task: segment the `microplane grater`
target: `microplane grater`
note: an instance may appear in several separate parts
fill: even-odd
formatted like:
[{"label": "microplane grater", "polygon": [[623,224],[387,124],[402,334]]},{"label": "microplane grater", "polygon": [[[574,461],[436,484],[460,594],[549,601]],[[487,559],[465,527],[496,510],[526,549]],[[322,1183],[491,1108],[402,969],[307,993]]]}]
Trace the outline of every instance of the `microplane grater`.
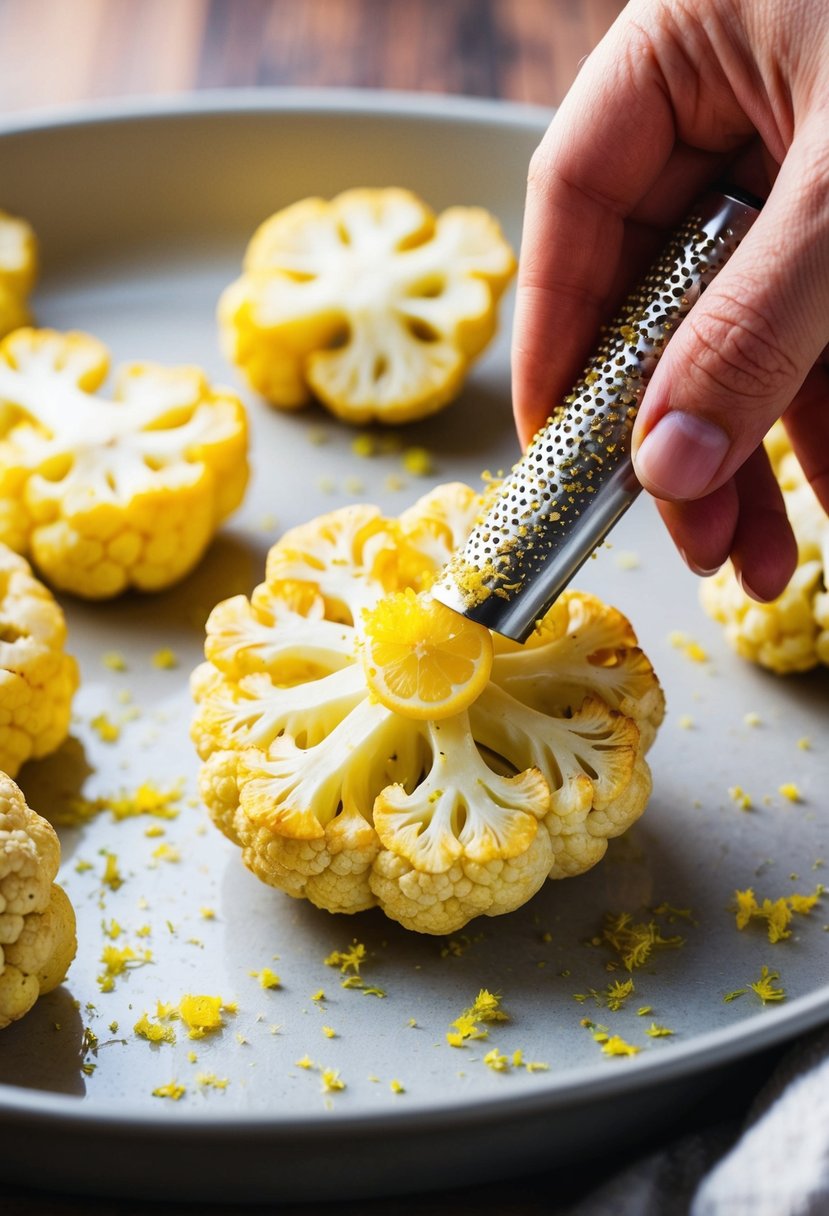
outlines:
[{"label": "microplane grater", "polygon": [[632,430],[645,387],[670,337],[700,294],[730,258],[758,214],[759,202],[742,192],[730,191],[707,194],[686,217],[638,287],[629,295],[613,322],[602,330],[600,344],[576,385],[534,438],[522,459],[485,497],[483,510],[465,545],[456,551],[431,590],[436,599],[459,613],[517,641],[524,642],[573,577],[642,490],[634,475],[630,452]]}]

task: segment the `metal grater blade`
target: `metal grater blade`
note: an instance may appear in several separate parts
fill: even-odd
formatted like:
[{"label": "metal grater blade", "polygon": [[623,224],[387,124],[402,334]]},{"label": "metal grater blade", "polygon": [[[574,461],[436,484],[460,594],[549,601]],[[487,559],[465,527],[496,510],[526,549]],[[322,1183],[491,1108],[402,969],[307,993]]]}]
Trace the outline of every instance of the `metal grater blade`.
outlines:
[{"label": "metal grater blade", "polygon": [[601,342],[577,384],[537,435],[511,473],[485,497],[484,509],[465,546],[454,555],[432,588],[433,595],[450,608],[515,640],[524,641],[583,564],[638,495],[641,488],[634,476],[630,453],[631,433],[644,389],[670,337],[695,300],[726,263],[757,216],[760,203],[739,192],[707,194],[688,215],[637,289],[628,297],[615,320],[602,331]]}]

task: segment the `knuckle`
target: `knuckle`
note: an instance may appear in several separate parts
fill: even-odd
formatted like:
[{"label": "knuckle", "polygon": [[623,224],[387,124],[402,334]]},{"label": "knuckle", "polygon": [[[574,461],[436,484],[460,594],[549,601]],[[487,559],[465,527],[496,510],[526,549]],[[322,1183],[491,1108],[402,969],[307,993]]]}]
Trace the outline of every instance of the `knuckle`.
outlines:
[{"label": "knuckle", "polygon": [[764,312],[750,304],[723,299],[691,312],[686,321],[690,331],[685,347],[689,363],[689,374],[695,386],[706,392],[716,391],[717,395],[727,397],[730,405],[739,405],[741,401],[749,405],[775,397],[783,385],[797,379],[797,367],[795,361],[779,340],[771,322]]}]

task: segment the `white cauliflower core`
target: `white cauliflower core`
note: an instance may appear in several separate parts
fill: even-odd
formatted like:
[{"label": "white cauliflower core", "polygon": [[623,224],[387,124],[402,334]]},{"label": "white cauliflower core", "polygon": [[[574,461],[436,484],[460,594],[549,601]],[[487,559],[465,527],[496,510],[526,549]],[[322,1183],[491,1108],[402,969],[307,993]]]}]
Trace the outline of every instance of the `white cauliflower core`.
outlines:
[{"label": "white cauliflower core", "polygon": [[27,553],[55,586],[89,598],[108,598],[128,588],[157,591],[182,577],[198,562],[220,522],[240,503],[247,479],[245,414],[238,399],[228,392],[211,388],[197,367],[164,368],[150,363],[127,365],[119,371],[112,400],[95,395],[108,374],[108,352],[101,343],[85,334],[19,329],[0,342],[0,539],[18,552]]},{"label": "white cauliflower core", "polygon": [[771,603],[759,603],[744,593],[729,562],[716,575],[702,583],[700,591],[702,605],[709,616],[725,625],[726,639],[740,655],[779,674],[805,671],[829,662],[829,520],[803,473],[781,423],[776,423],[767,437],[766,446],[783,493],[786,509],[798,544],[798,565],[785,591]]},{"label": "white cauliflower core", "polygon": [[376,905],[407,927],[427,933],[452,933],[477,914],[498,915],[524,904],[547,879],[581,874],[604,855],[608,838],[622,833],[643,811],[651,788],[644,754],[664,713],[661,688],[626,619],[591,596],[572,591],[563,597],[524,647],[497,637],[490,682],[467,710],[436,722],[406,717],[371,699],[361,659],[363,610],[405,587],[423,591],[470,529],[481,501],[468,487],[449,484],[426,496],[396,521],[369,506],[347,507],[287,532],[269,553],[266,579],[249,600],[241,595],[216,606],[207,624],[206,662],[194,672],[193,689],[198,706],[192,733],[202,759],[201,792],[213,821],[242,849],[244,861],[262,880],[332,911],[354,912]]},{"label": "white cauliflower core", "polygon": [[452,207],[437,217],[418,197],[403,189],[353,189],[329,201],[307,198],[273,215],[256,232],[246,254],[243,275],[224,292],[218,308],[221,338],[227,356],[243,370],[253,387],[280,408],[296,409],[314,397],[349,422],[363,423],[371,419],[396,423],[420,418],[439,409],[457,396],[470,363],[495,333],[497,301],[515,271],[515,259],[494,218],[481,208]]},{"label": "white cauliflower core", "polygon": [[28,807],[20,790],[6,774],[0,772],[0,1029],[28,1012],[39,997],[57,987],[63,980],[76,952],[75,915],[68,897],[54,882],[60,862],[60,845],[52,825]]}]

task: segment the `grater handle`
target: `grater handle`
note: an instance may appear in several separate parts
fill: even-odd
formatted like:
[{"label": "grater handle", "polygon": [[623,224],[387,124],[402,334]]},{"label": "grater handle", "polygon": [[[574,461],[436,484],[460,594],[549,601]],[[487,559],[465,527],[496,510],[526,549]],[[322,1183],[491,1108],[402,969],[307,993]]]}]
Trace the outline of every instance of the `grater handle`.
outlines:
[{"label": "grater handle", "polygon": [[633,426],[645,388],[668,341],[697,298],[727,262],[759,213],[759,200],[732,189],[705,195],[689,214],[638,287],[628,297],[614,321],[602,330],[600,343],[577,384],[538,433],[509,475],[486,497],[482,514],[466,543],[450,560],[431,590],[436,599],[465,616],[515,640],[524,642],[576,573],[635,499],[641,489],[633,471],[630,449]]}]

